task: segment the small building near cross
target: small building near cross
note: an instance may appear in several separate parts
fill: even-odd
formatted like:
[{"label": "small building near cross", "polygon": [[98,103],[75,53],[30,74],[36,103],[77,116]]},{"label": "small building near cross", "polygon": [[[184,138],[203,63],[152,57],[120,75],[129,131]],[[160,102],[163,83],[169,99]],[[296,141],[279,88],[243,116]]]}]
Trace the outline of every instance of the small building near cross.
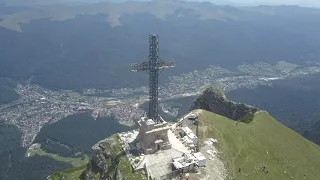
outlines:
[{"label": "small building near cross", "polygon": [[169,142],[168,135],[168,131],[170,128],[168,124],[168,123],[163,120],[162,121],[158,123],[154,122],[154,120],[146,118],[147,117],[142,117],[138,123],[140,127],[139,133],[137,137],[137,142],[139,142],[140,147],[146,155],[147,154],[151,154],[156,152],[157,151],[162,150],[166,150],[171,148],[171,143]]}]

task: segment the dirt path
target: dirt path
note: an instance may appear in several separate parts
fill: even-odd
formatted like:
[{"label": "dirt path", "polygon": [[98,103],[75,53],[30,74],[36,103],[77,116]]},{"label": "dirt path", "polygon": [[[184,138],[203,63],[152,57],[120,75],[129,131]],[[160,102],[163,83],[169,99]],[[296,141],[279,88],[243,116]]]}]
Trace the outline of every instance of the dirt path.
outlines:
[{"label": "dirt path", "polygon": [[[227,172],[224,164],[220,158],[219,157],[220,152],[218,152],[217,148],[213,146],[216,144],[208,145],[204,144],[202,145],[201,146],[200,151],[206,158],[206,167],[200,167],[198,173],[190,173],[190,176],[192,180],[226,180],[227,174]],[[210,138],[216,138],[214,137],[209,137],[208,135],[209,127],[204,124],[199,123],[199,133],[200,137],[206,141]],[[196,130],[196,126],[191,126],[193,127],[189,127],[194,131],[195,134]],[[200,114],[202,110],[197,110],[193,113]],[[213,156],[207,152],[214,152]]]},{"label": "dirt path", "polygon": [[[227,176],[227,172],[225,168],[224,164],[220,158],[219,157],[220,152],[215,148],[213,143],[213,145],[205,145],[200,148],[200,152],[206,157],[206,167],[204,167],[200,168],[198,173],[194,174],[191,175],[191,178],[197,180],[225,180]],[[207,138],[215,138],[213,137],[207,137],[207,133],[206,132],[208,128],[207,126],[199,126],[199,131],[204,134],[202,134],[205,140],[207,140]],[[214,157],[210,154],[207,152],[212,152],[214,153]]]},{"label": "dirt path", "polygon": [[223,163],[219,158],[217,153],[214,153],[215,157],[212,157],[209,153],[208,155],[207,151],[218,152],[216,148],[213,146],[204,146],[206,147],[202,147],[200,151],[206,158],[206,167],[202,167],[200,168],[198,173],[192,174],[190,174],[191,179],[196,180],[225,180],[227,175],[225,167]]}]

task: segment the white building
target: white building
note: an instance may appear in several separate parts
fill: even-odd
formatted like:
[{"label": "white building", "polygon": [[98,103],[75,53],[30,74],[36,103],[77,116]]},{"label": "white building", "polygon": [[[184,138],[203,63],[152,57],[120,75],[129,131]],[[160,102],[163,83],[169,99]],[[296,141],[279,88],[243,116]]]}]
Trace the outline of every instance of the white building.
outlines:
[{"label": "white building", "polygon": [[197,161],[197,165],[200,167],[207,165],[206,164],[206,159],[202,153],[198,152],[196,153],[193,154],[193,155]]},{"label": "white building", "polygon": [[198,117],[196,114],[192,113],[188,116],[189,121],[190,120],[196,120]]},{"label": "white building", "polygon": [[192,140],[194,144],[197,144],[198,140],[197,136],[195,135],[189,127],[182,127],[182,130],[188,138]]},{"label": "white building", "polygon": [[180,173],[186,173],[194,170],[196,163],[196,161],[195,157],[189,154],[183,154],[181,157],[173,158],[173,165],[176,170],[180,171]]},{"label": "white building", "polygon": [[138,123],[140,127],[138,137],[137,135],[137,140],[139,143],[141,148],[145,154],[152,154],[160,150],[166,150],[171,148],[171,143],[169,142],[168,135],[168,131],[170,128],[168,124],[163,119],[158,123],[155,122],[151,119],[147,119],[146,117],[142,117]]}]

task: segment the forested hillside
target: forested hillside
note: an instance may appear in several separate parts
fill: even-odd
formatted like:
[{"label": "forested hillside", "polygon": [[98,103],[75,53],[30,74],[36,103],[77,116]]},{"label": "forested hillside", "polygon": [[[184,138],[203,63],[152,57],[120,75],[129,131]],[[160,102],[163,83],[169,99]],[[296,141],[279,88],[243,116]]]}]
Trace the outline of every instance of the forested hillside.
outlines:
[{"label": "forested hillside", "polygon": [[66,163],[58,162],[50,157],[36,156],[29,158],[25,158],[26,149],[25,149],[20,146],[21,132],[16,127],[6,124],[0,120],[0,180],[18,180],[22,179],[27,180],[41,180],[46,179],[47,175],[55,171],[66,169],[72,166]]},{"label": "forested hillside", "polygon": [[10,102],[18,99],[19,97],[18,93],[13,89],[18,85],[15,82],[8,78],[1,78],[0,76],[0,104],[2,104]]}]

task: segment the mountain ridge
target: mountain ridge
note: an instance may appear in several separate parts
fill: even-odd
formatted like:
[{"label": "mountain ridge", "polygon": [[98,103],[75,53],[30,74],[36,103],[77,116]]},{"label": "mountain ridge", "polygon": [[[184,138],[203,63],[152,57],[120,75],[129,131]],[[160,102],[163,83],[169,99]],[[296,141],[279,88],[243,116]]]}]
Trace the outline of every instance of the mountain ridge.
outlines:
[{"label": "mountain ridge", "polygon": [[240,65],[247,63],[265,62],[273,65],[280,60],[295,64],[305,66],[308,61],[317,61],[320,56],[320,40],[317,35],[320,30],[320,10],[315,9],[287,6],[270,6],[248,7],[219,6],[206,3],[163,1],[155,2],[99,3],[87,5],[54,5],[23,9],[7,15],[0,15],[1,21],[0,38],[4,40],[0,42],[0,76],[11,78],[16,81],[25,81],[33,77],[31,83],[40,85],[52,89],[79,89],[94,88],[109,89],[127,87],[135,87],[143,85],[147,80],[143,74],[133,74],[128,70],[131,63],[143,61],[148,49],[147,37],[151,32],[160,35],[160,49],[162,58],[176,60],[179,65],[173,70],[169,70],[161,78],[161,82],[168,80],[168,76],[177,76],[190,71],[204,69],[210,65],[214,65],[234,71]]},{"label": "mountain ridge", "polygon": [[241,103],[236,103],[229,100],[227,98],[223,91],[216,89],[212,87],[209,87],[194,101],[190,109],[190,111],[197,109],[201,109],[209,111],[223,116],[233,120],[242,122],[249,123],[252,121],[254,116],[259,110],[258,108]]},{"label": "mountain ridge", "polygon": [[[191,112],[198,114],[199,126],[200,150],[204,145],[204,141],[209,138],[215,138],[219,141],[215,146],[219,149],[218,157],[222,159],[228,171],[228,175],[227,179],[251,180],[262,179],[302,179],[307,178],[313,180],[320,176],[320,172],[315,168],[320,166],[320,147],[304,138],[297,133],[281,124],[269,115],[266,111],[258,110],[253,113],[249,112],[252,116],[252,120],[249,122],[236,121],[215,113],[200,109],[195,109]],[[132,166],[128,163],[121,167],[125,169],[114,169],[115,166],[110,166],[115,159],[121,160],[116,162],[127,162],[126,157],[122,155],[118,157],[121,152],[117,142],[117,134],[110,137],[97,143],[93,148],[95,152],[87,166],[63,172],[57,172],[50,176],[52,180],[63,178],[67,180],[77,174],[79,179],[93,180],[105,177],[112,177],[111,179],[119,180],[124,178],[127,179],[139,179],[140,174],[131,174],[130,168],[125,166]],[[210,92],[217,94],[214,96],[204,96],[207,98],[215,98],[220,99],[224,96],[221,91],[209,88],[206,93]],[[215,100],[208,100],[208,102],[222,102]],[[189,125],[191,129],[195,129],[195,125]],[[96,166],[100,167],[98,171],[94,171]],[[224,101],[221,103],[229,103]]]},{"label": "mountain ridge", "polygon": [[[204,136],[213,135],[219,140],[218,147],[220,151],[222,151],[225,156],[223,156],[229,171],[229,177],[240,179],[293,179],[304,179],[305,177],[316,180],[319,173],[315,167],[319,166],[320,151],[320,147],[304,138],[300,135],[276,121],[265,111],[260,111],[255,114],[253,121],[247,124],[243,123],[236,123],[232,120],[228,120],[224,118],[219,119],[219,115],[214,114],[204,111],[199,118],[204,120],[201,126],[209,126],[209,129]],[[267,171],[262,170],[265,165],[267,167]],[[300,166],[297,170],[296,166]]]}]

